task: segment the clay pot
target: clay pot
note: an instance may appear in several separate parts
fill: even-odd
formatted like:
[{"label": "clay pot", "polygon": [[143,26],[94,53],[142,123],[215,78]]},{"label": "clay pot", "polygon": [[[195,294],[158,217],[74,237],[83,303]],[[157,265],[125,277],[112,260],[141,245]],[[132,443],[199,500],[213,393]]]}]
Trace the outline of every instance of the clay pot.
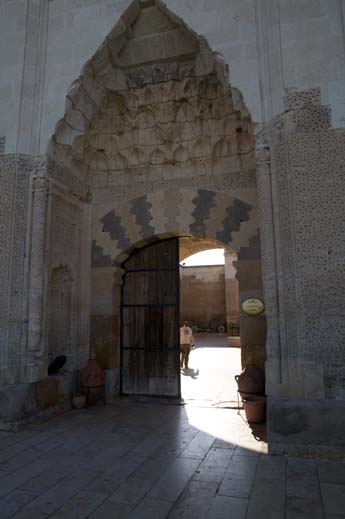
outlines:
[{"label": "clay pot", "polygon": [[86,396],[84,395],[74,395],[72,398],[72,404],[75,409],[81,409],[85,406],[86,402]]},{"label": "clay pot", "polygon": [[80,376],[80,384],[83,389],[86,393],[87,400],[87,404],[91,405],[97,402],[101,395],[102,395],[105,381],[104,370],[97,362],[94,355],[91,355],[85,367],[81,369]]},{"label": "clay pot", "polygon": [[265,388],[265,377],[263,372],[253,364],[248,364],[244,370],[240,374],[235,376],[235,379],[237,383],[239,392],[241,393],[260,394],[264,394]]},{"label": "clay pot", "polygon": [[104,385],[104,371],[101,367],[97,362],[92,354],[85,367],[81,369],[80,376],[80,382],[81,386],[90,388],[94,388],[99,387]]},{"label": "clay pot", "polygon": [[243,403],[247,421],[250,423],[262,423],[266,421],[266,397],[257,395],[247,396],[243,397]]}]

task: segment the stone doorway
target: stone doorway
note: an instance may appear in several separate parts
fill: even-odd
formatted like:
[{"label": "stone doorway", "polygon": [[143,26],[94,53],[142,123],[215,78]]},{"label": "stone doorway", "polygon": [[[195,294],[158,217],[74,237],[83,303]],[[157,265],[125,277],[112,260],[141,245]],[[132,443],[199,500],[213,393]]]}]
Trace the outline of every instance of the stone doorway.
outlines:
[{"label": "stone doorway", "polygon": [[181,394],[183,401],[189,405],[205,407],[235,407],[237,403],[237,385],[234,378],[241,370],[239,287],[236,272],[237,254],[217,241],[193,238],[180,238],[180,323],[187,321],[194,334],[195,344],[190,353],[188,369],[181,369]]},{"label": "stone doorway", "polygon": [[[206,368],[208,363],[212,364],[211,370],[203,369],[199,380],[201,365],[189,370],[179,370],[179,329],[186,315],[180,260],[185,258],[190,252],[221,245],[213,240],[201,239],[194,236],[177,238],[157,239],[140,248],[135,248],[129,258],[122,263],[122,277],[120,315],[120,340],[118,356],[118,365],[120,369],[120,394],[180,397],[180,372],[182,384],[182,397],[186,401],[196,401],[208,405],[212,402],[222,405],[236,400],[234,376],[241,370],[241,351],[238,344],[236,349],[229,349],[230,345],[225,326],[221,326],[220,333],[209,334],[197,333],[197,348],[190,353],[192,359]],[[238,301],[238,283],[235,278],[234,265],[230,271],[227,261],[225,282],[225,268],[223,267],[223,281],[222,285],[224,310],[224,323],[230,320],[226,318],[230,298],[234,307]],[[233,310],[229,332],[233,329],[235,324],[239,327],[239,307],[236,314]],[[194,329],[197,322],[193,320],[189,323]],[[198,382],[187,383],[187,377]],[[210,304],[217,304],[211,297]]]},{"label": "stone doorway", "polygon": [[[101,268],[93,270],[96,275],[93,279],[94,295],[97,296],[96,303],[103,300],[111,291],[111,300],[109,297],[109,315],[94,316],[95,322],[91,337],[91,343],[99,361],[105,368],[116,369],[119,386],[122,362],[121,355],[121,345],[123,341],[123,316],[121,312],[126,274],[125,264],[132,258],[139,257],[142,251],[153,250],[165,243],[179,241],[179,259],[186,256],[186,242],[193,243],[194,250],[205,247],[205,242],[212,244],[216,243],[220,247],[221,243],[208,238],[200,238],[187,231],[180,231],[175,233],[172,232],[150,237],[135,244],[127,251],[121,255],[122,262],[117,258],[118,267],[112,268]],[[257,317],[252,317],[241,315],[238,307],[236,316],[232,313],[232,319],[236,318],[228,328],[232,331],[234,322],[243,330],[243,338],[242,349],[238,349],[230,356],[236,358],[236,373],[240,372],[241,366],[246,364],[249,353],[257,365],[263,368],[263,362],[265,358],[265,343],[263,339],[259,340],[257,332],[253,334],[253,330],[261,330],[261,337],[265,337],[265,317],[261,315]],[[238,301],[246,297],[248,281],[245,275],[246,270],[250,270],[260,259],[246,260],[242,262],[238,259],[230,264],[233,270],[230,281],[235,282],[237,286],[237,293]],[[138,391],[142,394],[152,394],[161,395],[165,393],[151,390]],[[127,323],[127,329],[131,329],[134,325],[134,321],[130,319]],[[241,272],[242,267],[242,278],[236,279],[235,269]],[[228,344],[227,333],[223,335],[224,342],[223,346]],[[149,328],[155,320],[153,315],[151,322],[147,321],[147,328]],[[180,325],[181,314],[176,321],[177,329]],[[132,387],[131,394],[139,394]],[[106,327],[107,322],[111,322],[112,326]],[[250,281],[255,279],[252,272]],[[140,292],[140,283],[136,290]],[[142,269],[146,270],[146,267],[142,265]],[[232,253],[233,260],[236,256]]]},{"label": "stone doorway", "polygon": [[[254,125],[240,91],[230,85],[227,65],[210,48],[206,40],[194,32],[159,1],[133,3],[97,51],[85,65],[78,80],[72,84],[67,96],[65,116],[57,125],[49,151],[48,173],[53,183],[54,197],[60,202],[51,206],[49,245],[55,256],[66,257],[76,274],[75,293],[76,310],[75,328],[77,332],[69,349],[79,365],[85,361],[88,349],[93,348],[103,368],[119,370],[120,310],[123,271],[121,265],[134,251],[158,239],[186,236],[215,240],[231,248],[237,255],[237,275],[240,288],[240,301],[248,297],[263,298],[256,179],[256,163]],[[258,363],[263,368],[265,361],[266,320],[264,314],[254,318],[241,314],[240,319],[243,363],[253,351]],[[130,37],[123,27],[131,27]],[[142,37],[149,43],[141,47]],[[91,264],[87,257],[91,247]]]}]

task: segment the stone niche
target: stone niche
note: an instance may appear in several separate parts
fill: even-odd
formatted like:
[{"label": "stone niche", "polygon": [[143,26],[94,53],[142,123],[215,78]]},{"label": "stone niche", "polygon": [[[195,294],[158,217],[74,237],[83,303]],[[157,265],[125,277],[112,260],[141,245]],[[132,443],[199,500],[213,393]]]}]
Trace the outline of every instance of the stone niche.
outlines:
[{"label": "stone niche", "polygon": [[51,276],[48,299],[49,299],[48,318],[48,364],[52,362],[57,356],[68,355],[70,351],[72,329],[71,331],[72,302],[74,297],[75,281],[72,271],[65,265],[62,265],[53,269]]},{"label": "stone niche", "polygon": [[61,193],[56,192],[52,194],[51,207],[51,222],[49,252],[49,277],[48,281],[47,322],[48,364],[59,355],[66,355],[68,369],[75,365],[78,357],[78,327],[81,320],[81,315],[78,310],[80,298],[79,285],[79,278],[83,276],[81,258],[82,225],[83,213],[81,204],[78,205],[71,200],[64,199]]}]

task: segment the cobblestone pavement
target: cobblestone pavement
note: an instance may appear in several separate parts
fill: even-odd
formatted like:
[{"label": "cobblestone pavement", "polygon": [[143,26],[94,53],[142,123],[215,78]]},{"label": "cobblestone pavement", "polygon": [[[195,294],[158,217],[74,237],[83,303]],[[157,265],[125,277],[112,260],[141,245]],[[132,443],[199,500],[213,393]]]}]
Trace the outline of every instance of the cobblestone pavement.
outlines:
[{"label": "cobblestone pavement", "polygon": [[2,519],[9,517],[37,519],[46,518],[135,518],[139,519],[184,518],[279,519],[336,518],[345,517],[345,464],[340,462],[266,455],[266,443],[260,439],[262,431],[253,432],[235,410],[203,408],[148,402],[137,403],[127,399],[120,399],[116,404],[109,406],[102,405],[79,411],[72,411],[39,425],[34,425],[19,433],[0,433],[0,515]]}]

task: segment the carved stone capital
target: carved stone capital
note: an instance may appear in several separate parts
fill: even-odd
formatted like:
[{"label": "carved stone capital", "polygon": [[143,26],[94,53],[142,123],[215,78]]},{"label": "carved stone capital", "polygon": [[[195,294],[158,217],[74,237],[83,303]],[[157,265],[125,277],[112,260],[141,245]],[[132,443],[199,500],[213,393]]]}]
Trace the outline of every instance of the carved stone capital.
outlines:
[{"label": "carved stone capital", "polygon": [[35,173],[37,177],[44,177],[45,173],[47,169],[47,160],[48,160],[46,155],[38,155],[40,156],[36,156],[33,160],[33,170]]},{"label": "carved stone capital", "polygon": [[270,148],[269,144],[265,143],[263,143],[256,146],[256,162],[257,166],[270,164],[271,160]]},{"label": "carved stone capital", "polygon": [[34,192],[46,192],[46,194],[49,190],[50,183],[48,179],[44,177],[34,177],[33,180],[32,184],[32,188]]}]

